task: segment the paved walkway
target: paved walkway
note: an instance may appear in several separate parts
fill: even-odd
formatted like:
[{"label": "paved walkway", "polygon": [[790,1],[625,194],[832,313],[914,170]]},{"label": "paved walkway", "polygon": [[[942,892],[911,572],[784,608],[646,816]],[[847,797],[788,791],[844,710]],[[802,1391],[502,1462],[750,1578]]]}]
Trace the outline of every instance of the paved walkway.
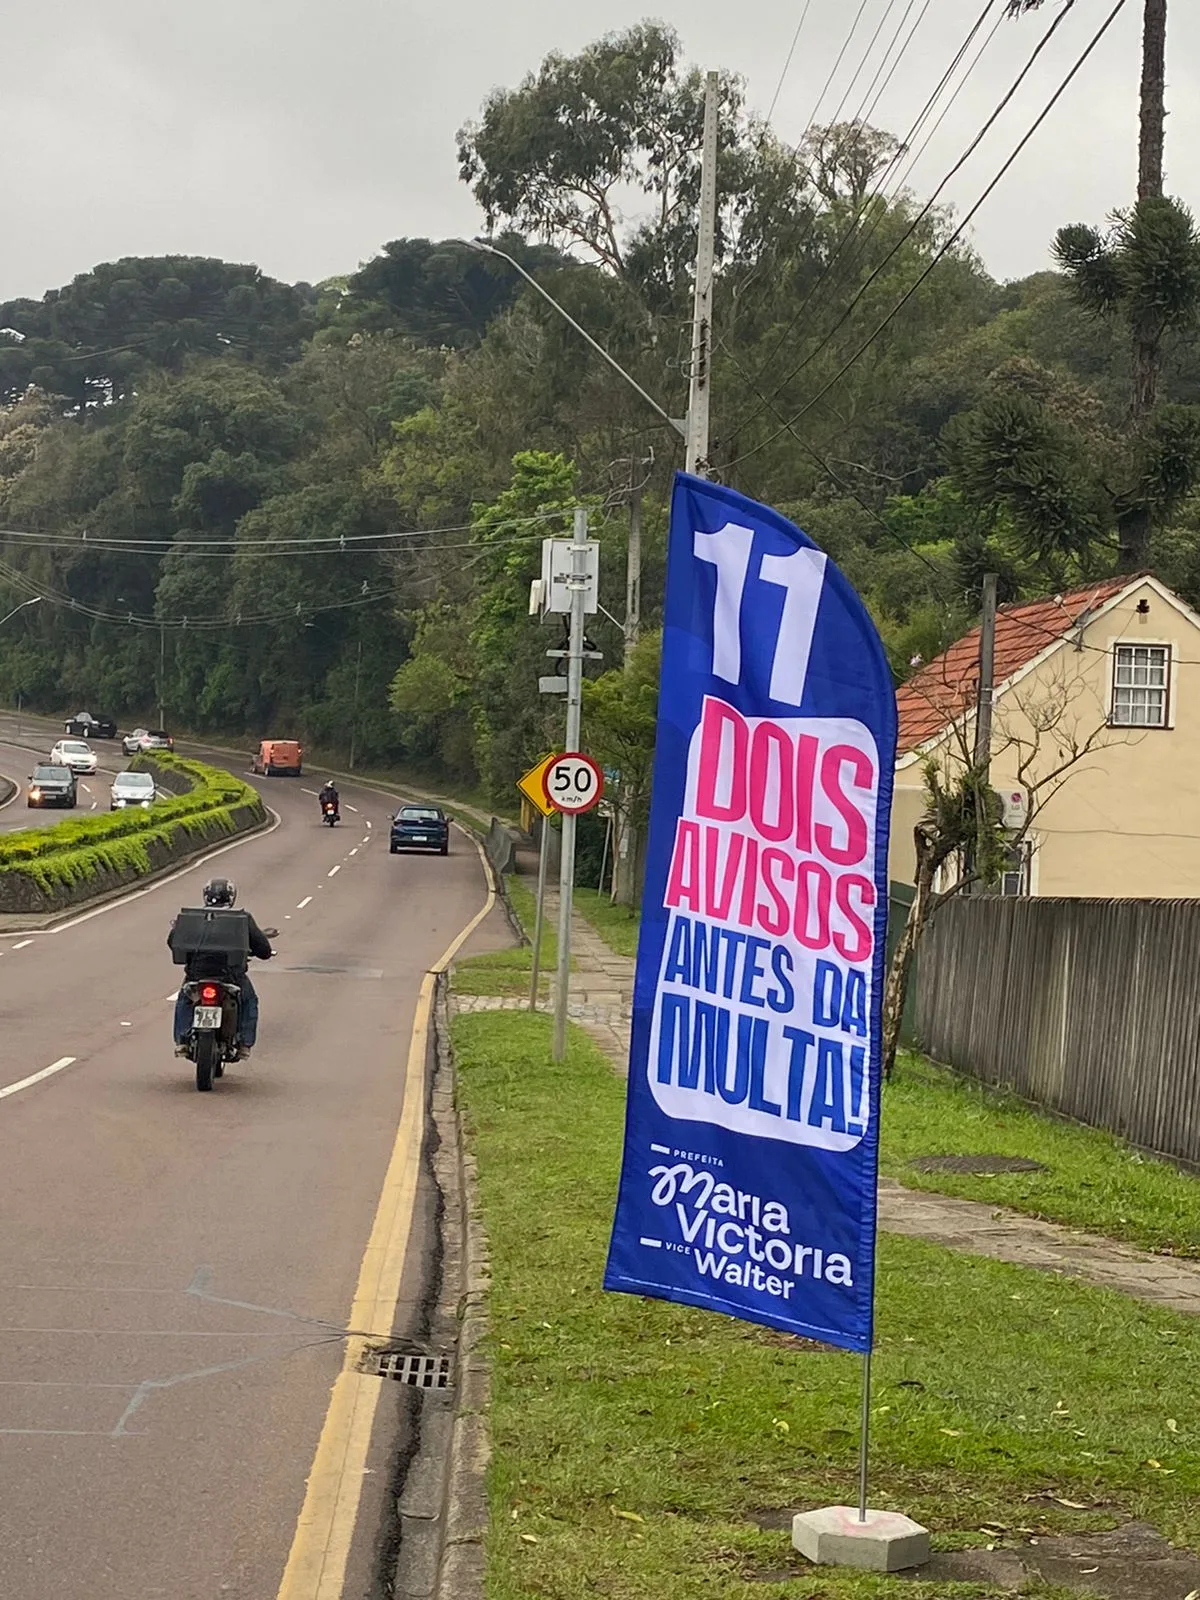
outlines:
[{"label": "paved walkway", "polygon": [[[571,954],[575,969],[571,976],[568,1014],[595,1040],[622,1076],[626,1074],[630,1047],[630,1029],[634,960],[615,954],[585,920],[576,914],[572,919]],[[528,997],[457,996],[453,1004],[462,1012],[506,1010],[521,1011],[528,1009]],[[547,891],[545,913],[548,926],[557,927],[558,893]],[[552,1010],[552,997],[540,999],[538,1010]]]},{"label": "paved walkway", "polygon": [[[885,1231],[929,1240],[961,1251],[1077,1278],[1180,1313],[1200,1316],[1200,1263],[1144,1252],[1116,1242],[976,1202],[908,1189],[891,1179],[881,1179],[879,1191],[879,1224]],[[573,918],[570,1014],[599,1045],[622,1076],[627,1072],[634,961],[614,953],[581,916]],[[453,1002],[460,1011],[525,1010],[527,999],[463,995]],[[557,918],[557,896],[547,895],[547,917]]]}]

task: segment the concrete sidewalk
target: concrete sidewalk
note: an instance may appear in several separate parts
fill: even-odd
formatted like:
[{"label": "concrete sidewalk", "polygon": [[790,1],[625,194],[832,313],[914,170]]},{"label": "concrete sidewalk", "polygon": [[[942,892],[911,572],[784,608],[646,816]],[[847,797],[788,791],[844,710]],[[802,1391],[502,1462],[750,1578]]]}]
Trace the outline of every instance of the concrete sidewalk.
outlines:
[{"label": "concrete sidewalk", "polygon": [[[929,1240],[958,1250],[1079,1279],[1185,1315],[1200,1315],[1200,1262],[1152,1254],[1120,1243],[975,1202],[909,1189],[891,1179],[881,1179],[879,1189],[879,1226],[885,1231]],[[578,913],[572,921],[572,972],[569,1014],[592,1037],[623,1077],[628,1069],[634,960],[614,953]],[[459,1011],[525,1010],[528,1000],[514,997],[462,996],[452,1002]],[[557,894],[547,894],[547,916],[555,925],[558,907]],[[549,1010],[550,1001],[542,1001],[538,1009]]]},{"label": "concrete sidewalk", "polygon": [[[570,983],[569,1015],[594,1039],[621,1075],[626,1075],[629,1055],[634,960],[614,953],[578,913],[572,918],[571,955],[574,966]],[[464,1013],[501,1010],[520,1011],[528,1009],[527,997],[455,996],[454,1007]],[[556,891],[546,891],[545,916],[549,927],[556,927],[560,900]],[[552,1010],[552,998],[540,999],[538,1010]]]}]

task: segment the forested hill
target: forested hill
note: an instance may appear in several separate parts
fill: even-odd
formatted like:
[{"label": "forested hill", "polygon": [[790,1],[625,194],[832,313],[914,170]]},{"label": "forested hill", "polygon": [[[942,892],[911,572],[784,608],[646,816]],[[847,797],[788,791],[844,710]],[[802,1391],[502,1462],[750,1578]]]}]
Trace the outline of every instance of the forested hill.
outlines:
[{"label": "forested hill", "polygon": [[[542,539],[584,495],[603,544],[603,605],[622,619],[630,498],[642,502],[644,661],[623,685],[601,686],[595,708],[610,741],[644,739],[652,702],[666,497],[679,456],[673,435],[505,262],[456,243],[400,238],[345,279],[287,286],[246,265],[181,256],[108,262],[37,299],[0,303],[0,616],[33,593],[44,598],[0,628],[0,699],[49,708],[82,705],[132,721],[162,702],[174,726],[231,733],[296,732],[325,746],[503,792],[562,712],[535,694],[550,639],[526,615]],[[749,120],[730,81],[723,111],[722,230],[714,325],[713,467],[724,480],[785,510],[829,549],[872,604],[900,675],[971,622],[983,570],[1002,573],[1002,598],[1057,589],[1114,567],[1114,516],[1094,482],[1121,452],[1128,391],[1128,338],[1119,321],[1090,313],[1057,273],[999,286],[952,231],[953,223],[897,183],[898,143],[870,127],[818,129],[794,152]],[[514,256],[676,417],[685,411],[695,192],[694,121],[622,99],[628,124],[607,184],[581,182],[587,149],[545,152],[544,72],[493,101],[460,138],[463,175],[498,228],[494,243]],[[1167,583],[1200,604],[1200,535],[1192,502],[1179,494],[1155,537],[1154,566]],[[1182,437],[1200,394],[1200,352],[1182,335],[1168,348],[1164,399]],[[686,107],[697,88],[671,57],[646,89]],[[641,183],[646,219],[623,226],[613,194]],[[601,616],[594,631],[608,667],[622,664],[621,632]],[[642,45],[662,51],[662,34],[642,29]]]}]

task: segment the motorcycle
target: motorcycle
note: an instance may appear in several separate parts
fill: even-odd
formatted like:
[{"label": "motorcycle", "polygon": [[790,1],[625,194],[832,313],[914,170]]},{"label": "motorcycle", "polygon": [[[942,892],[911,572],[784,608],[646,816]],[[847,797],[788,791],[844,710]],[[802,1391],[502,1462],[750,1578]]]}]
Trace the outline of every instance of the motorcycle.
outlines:
[{"label": "motorcycle", "polygon": [[323,821],[331,827],[340,822],[340,814],[338,803],[332,800],[324,800],[322,804],[322,813]]},{"label": "motorcycle", "polygon": [[[229,979],[208,978],[185,981],[182,992],[193,1007],[192,1025],[184,1045],[185,1056],[195,1064],[197,1091],[211,1092],[215,1080],[224,1075],[225,1066],[239,1058],[240,1005],[241,989],[237,983]],[[263,930],[268,938],[277,938],[278,929]]]}]

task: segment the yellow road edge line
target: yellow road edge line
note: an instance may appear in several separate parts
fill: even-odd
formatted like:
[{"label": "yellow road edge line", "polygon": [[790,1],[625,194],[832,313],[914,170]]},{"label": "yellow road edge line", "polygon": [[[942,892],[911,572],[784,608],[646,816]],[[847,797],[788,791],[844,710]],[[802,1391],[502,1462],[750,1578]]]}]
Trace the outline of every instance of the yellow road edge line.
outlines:
[{"label": "yellow road edge line", "polygon": [[342,1600],[349,1555],[360,1506],[371,1439],[383,1383],[357,1370],[371,1341],[391,1337],[411,1236],[423,1141],[427,1053],[437,979],[497,903],[495,876],[481,846],[475,841],[489,883],[485,904],[459,933],[424,978],[419,993],[409,1051],[402,1113],[361,1268],[347,1326],[353,1330],[347,1341],[343,1367],[334,1384],[277,1600]]}]

